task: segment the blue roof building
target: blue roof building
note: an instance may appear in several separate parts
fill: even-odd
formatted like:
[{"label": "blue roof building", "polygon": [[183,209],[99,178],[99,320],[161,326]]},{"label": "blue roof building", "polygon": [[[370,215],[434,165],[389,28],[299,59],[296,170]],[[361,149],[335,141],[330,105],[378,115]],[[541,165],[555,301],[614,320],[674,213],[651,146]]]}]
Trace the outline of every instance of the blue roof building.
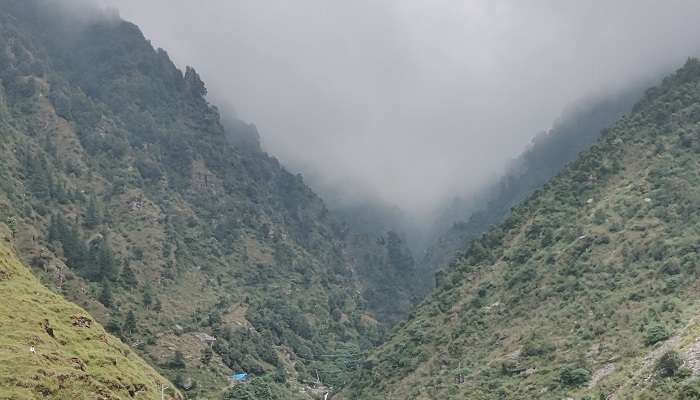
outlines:
[{"label": "blue roof building", "polygon": [[235,383],[239,383],[246,382],[248,379],[248,374],[243,372],[238,372],[231,375],[231,380]]}]

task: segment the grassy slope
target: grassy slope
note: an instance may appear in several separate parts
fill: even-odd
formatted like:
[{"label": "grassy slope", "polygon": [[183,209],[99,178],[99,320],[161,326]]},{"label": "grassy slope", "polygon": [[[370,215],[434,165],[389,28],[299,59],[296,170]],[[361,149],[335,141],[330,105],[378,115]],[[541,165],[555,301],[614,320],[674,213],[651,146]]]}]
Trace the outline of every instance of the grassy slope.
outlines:
[{"label": "grassy slope", "polygon": [[[159,387],[161,383],[172,386],[127,346],[106,332],[85,310],[65,300],[44,287],[5,245],[0,244],[0,328],[0,398],[13,400],[43,398],[68,399],[154,399],[160,395]],[[73,325],[74,317],[85,317],[92,321],[90,327],[80,327]],[[50,337],[42,324],[47,319],[55,337]],[[36,355],[30,352],[30,345],[35,345]]]},{"label": "grassy slope", "polygon": [[[697,384],[698,294],[700,272],[697,248],[700,217],[700,128],[700,63],[693,60],[659,87],[650,90],[632,113],[615,124],[588,152],[522,205],[502,224],[472,244],[465,257],[440,278],[438,290],[367,361],[361,375],[347,393],[349,398],[427,399],[432,398],[509,399],[614,398],[618,399],[677,398],[699,398]],[[688,369],[663,379],[653,368],[666,350],[677,350]],[[648,341],[659,325],[671,338],[652,344]],[[458,374],[464,374],[464,384],[455,384]]]}]

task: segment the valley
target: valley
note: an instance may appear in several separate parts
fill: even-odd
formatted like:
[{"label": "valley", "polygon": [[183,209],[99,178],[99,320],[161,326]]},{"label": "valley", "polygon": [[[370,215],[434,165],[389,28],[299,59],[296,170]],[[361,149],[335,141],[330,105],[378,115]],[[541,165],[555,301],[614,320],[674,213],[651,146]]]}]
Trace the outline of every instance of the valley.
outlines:
[{"label": "valley", "polygon": [[7,0],[0,2],[0,299],[0,399],[221,399],[225,400],[534,399],[700,399],[700,331],[697,264],[700,211],[700,62],[694,57],[659,83],[638,83],[585,100],[570,108],[511,163],[505,173],[467,197],[455,197],[427,226],[385,201],[355,202],[295,172],[264,149],[264,132],[210,101],[208,85],[193,66],[178,67],[164,49],[154,47],[138,26],[108,9],[80,10],[55,1]]}]

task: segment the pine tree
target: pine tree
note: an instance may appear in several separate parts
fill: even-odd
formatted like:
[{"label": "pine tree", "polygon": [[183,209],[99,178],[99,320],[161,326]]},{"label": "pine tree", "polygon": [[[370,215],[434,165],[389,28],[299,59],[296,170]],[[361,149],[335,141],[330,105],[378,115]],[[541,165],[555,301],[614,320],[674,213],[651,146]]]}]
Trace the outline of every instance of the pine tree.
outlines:
[{"label": "pine tree", "polygon": [[58,180],[53,184],[52,188],[51,195],[58,203],[65,204],[67,201],[69,196],[67,190],[66,192],[65,184],[62,180]]},{"label": "pine tree", "polygon": [[98,262],[101,268],[101,275],[105,278],[113,281],[118,277],[119,273],[118,268],[118,264],[111,249],[105,239],[102,244],[99,254]]},{"label": "pine tree", "polygon": [[136,318],[134,313],[131,309],[127,314],[127,316],[122,327],[122,331],[125,335],[129,336],[134,332],[136,331]]},{"label": "pine tree", "polygon": [[64,255],[66,258],[70,267],[77,270],[81,271],[85,269],[88,259],[88,252],[78,230],[74,227],[70,225],[59,215],[56,219],[53,228],[49,228],[49,235],[56,237],[49,240],[58,240],[62,246]]},{"label": "pine tree", "polygon": [[105,237],[93,244],[89,252],[89,258],[90,262],[84,271],[86,277],[94,281],[105,280],[114,281],[119,275],[117,259],[116,260]]},{"label": "pine tree", "polygon": [[124,261],[124,263],[121,274],[121,282],[124,287],[130,289],[138,287],[138,282],[137,278],[133,269],[128,262],[129,261]]},{"label": "pine tree", "polygon": [[85,222],[85,226],[91,229],[94,228],[100,224],[100,217],[97,202],[96,196],[94,194],[90,196],[86,214]]},{"label": "pine tree", "polygon": [[105,326],[105,327],[108,331],[114,335],[121,336],[122,331],[122,327],[120,322],[117,318],[113,317],[112,317]]},{"label": "pine tree", "polygon": [[184,355],[181,351],[176,351],[174,354],[173,358],[170,363],[170,367],[175,368],[181,369],[186,367],[186,363]]},{"label": "pine tree", "polygon": [[152,305],[154,296],[152,286],[148,285],[144,288],[143,297],[143,303],[145,308],[147,309]]},{"label": "pine tree", "polygon": [[110,281],[104,280],[102,284],[102,291],[98,299],[105,307],[111,308],[113,305],[113,296],[111,286],[109,282]]},{"label": "pine tree", "polygon": [[62,235],[65,224],[65,222],[60,214],[53,214],[50,219],[48,231],[48,240],[51,244],[51,242],[60,242],[63,235]]},{"label": "pine tree", "polygon": [[29,189],[34,196],[39,199],[47,199],[50,195],[50,179],[46,165],[46,161],[38,157],[29,156],[26,162],[25,168],[26,168],[29,179]]},{"label": "pine tree", "polygon": [[207,94],[207,90],[204,83],[201,79],[199,75],[193,67],[187,66],[184,78],[186,82],[188,88],[193,96],[199,97],[203,97]]}]

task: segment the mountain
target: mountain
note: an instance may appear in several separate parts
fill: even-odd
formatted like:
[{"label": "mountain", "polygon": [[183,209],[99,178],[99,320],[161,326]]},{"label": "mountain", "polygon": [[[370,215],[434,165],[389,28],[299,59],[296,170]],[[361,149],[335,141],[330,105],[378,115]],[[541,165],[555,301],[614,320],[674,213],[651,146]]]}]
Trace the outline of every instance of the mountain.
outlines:
[{"label": "mountain", "polygon": [[538,189],[576,158],[579,153],[592,145],[604,130],[625,113],[630,110],[643,91],[640,85],[633,85],[628,88],[615,93],[602,94],[579,101],[563,112],[552,128],[537,135],[533,140],[529,148],[513,161],[504,175],[495,182],[469,198],[455,198],[444,209],[439,218],[435,230],[441,234],[428,249],[420,262],[421,268],[430,271],[436,271],[445,267],[459,253],[464,251],[470,241],[482,235],[492,226],[504,220],[512,208],[528,197],[532,192]]},{"label": "mountain", "polygon": [[369,309],[373,310],[379,320],[390,326],[404,319],[419,300],[425,297],[432,288],[434,270],[426,272],[415,259],[414,254],[419,253],[422,239],[420,225],[398,207],[382,200],[376,196],[355,193],[350,189],[344,190],[326,182],[316,174],[308,173],[308,184],[322,197],[330,212],[347,223],[349,233],[346,241],[350,244],[349,251],[355,261],[357,276],[364,288],[363,293]]},{"label": "mountain", "polygon": [[[187,397],[239,399],[265,392],[269,398],[285,399],[310,398],[350,380],[364,351],[380,341],[386,327],[411,306],[410,293],[396,283],[412,273],[413,264],[398,236],[357,234],[326,208],[322,200],[306,186],[302,177],[291,173],[259,148],[257,128],[230,115],[224,117],[206,99],[207,87],[194,68],[177,69],[163,49],[154,49],[136,26],[111,13],[89,8],[80,2],[28,0],[3,0],[0,4],[0,215],[14,231],[17,254],[49,288],[83,307],[180,388]],[[247,371],[252,377],[251,385],[231,387],[230,374]],[[368,279],[382,275],[383,282]]]},{"label": "mountain", "polygon": [[[180,397],[171,384],[144,361],[132,350],[118,339],[105,332],[104,328],[85,310],[69,302],[45,288],[17,258],[7,245],[0,243],[0,312],[0,398],[17,400],[46,398],[85,399],[91,398],[112,399],[153,399],[160,396],[161,386],[169,387],[166,398]],[[1,229],[2,237],[10,241],[10,232],[6,229]]]},{"label": "mountain", "polygon": [[471,243],[466,254],[438,276],[438,289],[392,332],[386,342],[370,354],[344,398],[354,399],[653,399],[692,399],[700,397],[698,346],[700,342],[698,252],[698,226],[700,214],[700,61],[693,59],[657,87],[649,89],[628,115],[622,117],[570,165],[516,208],[505,220]]}]

